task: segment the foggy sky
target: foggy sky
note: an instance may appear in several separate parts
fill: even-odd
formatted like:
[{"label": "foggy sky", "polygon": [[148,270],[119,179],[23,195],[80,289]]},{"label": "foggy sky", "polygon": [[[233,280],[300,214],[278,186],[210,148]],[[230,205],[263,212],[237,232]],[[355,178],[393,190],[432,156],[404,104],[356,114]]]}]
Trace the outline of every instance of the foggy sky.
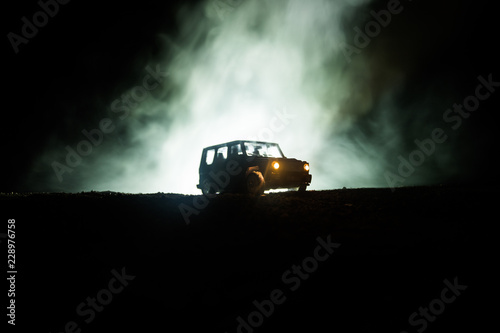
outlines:
[{"label": "foggy sky", "polygon": [[[391,1],[350,1],[246,0],[236,1],[208,0],[161,5],[145,2],[139,6],[125,3],[107,9],[95,4],[66,3],[15,55],[7,38],[9,96],[15,106],[3,107],[15,116],[11,123],[3,122],[5,151],[10,163],[1,191],[97,191],[197,193],[198,167],[203,147],[237,139],[257,139],[279,142],[286,156],[310,161],[313,180],[310,189],[326,189],[346,187],[388,187],[387,174],[401,176],[401,159],[409,160],[419,148],[415,141],[425,142],[440,128],[447,139],[435,147],[407,177],[399,178],[398,186],[482,180],[477,174],[482,170],[492,170],[490,148],[494,146],[494,109],[499,97],[493,93],[455,130],[453,120],[443,118],[445,111],[475,92],[479,76],[500,81],[500,72],[495,71],[494,37],[496,33],[488,8],[481,2],[447,2],[436,5],[429,1],[403,1],[397,6]],[[37,4],[14,8],[10,13],[6,32],[20,33],[23,15],[28,17],[40,9]],[[68,152],[79,150],[89,155],[68,158]],[[379,20],[390,8],[394,12],[382,25]],[[378,28],[367,39],[367,24]]]}]

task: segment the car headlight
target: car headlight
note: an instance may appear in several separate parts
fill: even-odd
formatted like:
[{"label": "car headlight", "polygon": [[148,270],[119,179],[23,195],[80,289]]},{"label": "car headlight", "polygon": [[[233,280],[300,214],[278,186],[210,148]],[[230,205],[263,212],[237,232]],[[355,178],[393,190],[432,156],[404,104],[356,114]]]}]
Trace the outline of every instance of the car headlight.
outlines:
[{"label": "car headlight", "polygon": [[304,170],[308,172],[310,168],[308,163],[305,163],[303,167],[304,167]]},{"label": "car headlight", "polygon": [[273,161],[272,166],[275,170],[278,170],[280,166],[278,162],[274,162]]}]

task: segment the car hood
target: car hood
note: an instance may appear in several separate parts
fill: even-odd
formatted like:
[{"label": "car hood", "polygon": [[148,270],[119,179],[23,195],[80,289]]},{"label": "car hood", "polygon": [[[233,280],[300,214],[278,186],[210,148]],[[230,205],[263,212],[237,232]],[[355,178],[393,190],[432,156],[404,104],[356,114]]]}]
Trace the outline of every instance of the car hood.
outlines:
[{"label": "car hood", "polygon": [[269,163],[276,161],[280,164],[280,170],[285,171],[304,171],[303,166],[303,165],[308,162],[292,158],[267,158],[269,161]]}]

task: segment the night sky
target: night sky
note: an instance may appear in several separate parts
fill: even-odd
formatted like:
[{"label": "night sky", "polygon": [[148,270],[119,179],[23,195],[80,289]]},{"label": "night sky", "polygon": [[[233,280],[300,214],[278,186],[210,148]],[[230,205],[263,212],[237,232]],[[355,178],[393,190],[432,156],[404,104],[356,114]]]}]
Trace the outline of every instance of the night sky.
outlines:
[{"label": "night sky", "polygon": [[[169,187],[168,181],[148,179],[148,173],[174,175],[184,162],[196,170],[201,150],[199,145],[190,144],[194,135],[186,130],[204,114],[193,113],[188,117],[194,99],[192,94],[185,94],[187,78],[192,82],[195,74],[200,76],[199,91],[209,91],[225,80],[226,71],[219,71],[207,78],[200,66],[225,57],[210,39],[230,18],[221,22],[199,19],[207,16],[206,3],[194,1],[150,1],[105,3],[94,1],[74,1],[59,5],[58,11],[15,51],[8,33],[22,34],[23,16],[31,20],[41,7],[35,0],[4,3],[3,18],[5,67],[2,131],[2,177],[0,191],[60,191],[105,190],[148,192],[148,187],[133,187],[142,181],[160,184],[150,191],[182,192],[184,187]],[[301,131],[298,125],[275,137],[287,155],[311,161],[312,189],[340,187],[389,186],[386,174],[397,175],[400,156],[407,159],[416,148],[415,141],[431,137],[433,129],[441,128],[447,137],[415,172],[397,186],[462,182],[487,184],[498,181],[496,167],[498,112],[500,87],[486,96],[469,118],[456,119],[458,113],[448,113],[448,121],[443,120],[446,110],[475,92],[480,81],[478,76],[500,83],[497,15],[490,1],[439,1],[401,1],[402,10],[364,47],[348,61],[340,48],[336,58],[317,52],[300,58],[275,56],[285,64],[307,64],[303,72],[301,89],[318,102],[313,120]],[[145,110],[129,115],[126,123],[118,117],[126,114],[110,112],[111,104],[132,88],[143,83],[145,77],[157,64],[163,71],[161,89],[151,89],[152,98],[170,106],[165,112]],[[103,119],[111,119],[114,129],[85,160],[59,182],[50,162],[57,161],[64,165],[65,146],[75,147],[84,137],[82,131],[97,128]],[[336,47],[343,42],[354,47],[358,27],[364,29],[367,22],[373,21],[370,10],[377,12],[387,8],[388,1],[358,2],[358,6],[346,5],[334,24],[341,29]],[[375,170],[363,179],[354,174],[342,178],[342,172],[334,172],[335,182],[326,183],[335,168],[349,168],[350,159],[336,165],[345,152],[352,153],[354,148],[359,165]],[[331,104],[343,77],[348,78],[338,117],[328,117]],[[180,162],[163,163],[151,157],[170,147],[184,152]],[[256,42],[272,28],[255,19],[250,28]],[[235,18],[249,8],[245,1],[227,1]],[[302,36],[305,45],[327,35],[318,29]],[[152,125],[167,138],[163,146],[151,142]],[[308,155],[307,139],[314,136],[311,145],[327,140],[332,141]],[[330,133],[324,124],[334,124],[339,119],[348,124]],[[315,161],[330,153],[329,146],[336,152],[327,165]],[[305,144],[296,152],[291,148],[297,136]],[[224,124],[212,130],[221,134],[232,124]],[[221,143],[198,137],[204,146]],[[194,189],[197,175],[184,181]],[[232,97],[225,84],[221,89],[225,98]],[[371,95],[368,106],[360,108],[367,94]],[[189,60],[181,72],[178,66],[187,56]],[[242,71],[241,82],[251,82],[246,73]],[[209,123],[217,113],[212,113],[202,120]],[[328,81],[330,71],[336,78],[335,84]],[[293,45],[293,36],[286,36],[287,45]],[[311,68],[323,74],[316,80]],[[397,144],[391,145],[396,133],[400,135]],[[129,182],[133,173],[139,177],[136,182]],[[229,54],[227,70],[233,69]],[[370,160],[359,159],[359,155],[370,156]],[[290,101],[288,109],[300,104]],[[316,122],[321,136],[314,132]],[[101,187],[103,178],[111,181]],[[216,41],[225,41],[221,33]],[[300,15],[314,15],[305,10]],[[187,101],[177,96],[190,96]],[[280,86],[277,79],[271,86]],[[479,90],[484,97],[488,90]],[[120,188],[125,177],[128,183]],[[242,39],[243,46],[250,39]],[[307,118],[307,110],[300,113]]]}]

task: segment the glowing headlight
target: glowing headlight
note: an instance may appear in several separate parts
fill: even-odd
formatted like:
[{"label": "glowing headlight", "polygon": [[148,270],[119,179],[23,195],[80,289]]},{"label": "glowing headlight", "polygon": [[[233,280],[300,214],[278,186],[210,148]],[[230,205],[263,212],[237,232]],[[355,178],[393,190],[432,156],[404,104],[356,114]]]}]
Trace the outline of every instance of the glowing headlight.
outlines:
[{"label": "glowing headlight", "polygon": [[272,165],[275,170],[278,170],[280,166],[278,162],[273,162],[273,164]]},{"label": "glowing headlight", "polygon": [[305,171],[309,171],[310,167],[309,168],[309,164],[305,163],[304,166],[303,165]]}]

